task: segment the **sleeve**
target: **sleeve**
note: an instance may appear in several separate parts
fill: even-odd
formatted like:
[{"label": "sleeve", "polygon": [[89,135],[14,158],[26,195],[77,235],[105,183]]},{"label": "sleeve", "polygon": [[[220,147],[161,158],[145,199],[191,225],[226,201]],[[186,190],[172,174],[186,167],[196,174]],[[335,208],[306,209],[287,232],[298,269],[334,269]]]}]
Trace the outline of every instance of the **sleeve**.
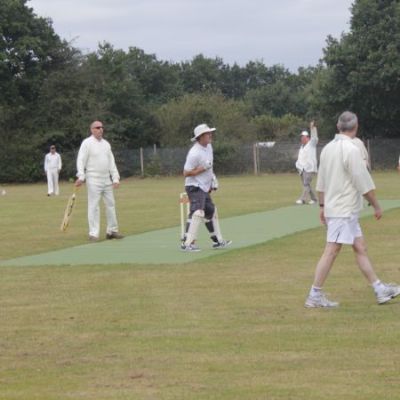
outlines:
[{"label": "sleeve", "polygon": [[359,193],[364,194],[370,191],[375,189],[375,185],[370,174],[368,170],[365,162],[362,157],[362,155],[358,148],[354,146],[348,153],[346,162],[349,174],[352,182],[355,187]]},{"label": "sleeve", "polygon": [[322,151],[321,156],[320,166],[317,177],[316,190],[318,192],[324,193],[325,191],[325,164],[323,161],[323,153]]},{"label": "sleeve", "polygon": [[47,172],[48,168],[48,158],[47,153],[44,160],[44,171]]},{"label": "sleeve", "polygon": [[190,152],[188,153],[184,167],[185,172],[186,171],[190,171],[196,168],[200,165],[198,157],[192,151],[188,151]]},{"label": "sleeve", "polygon": [[369,164],[369,157],[368,152],[363,141],[357,137],[356,137],[352,139],[353,141],[353,145],[354,143],[361,153],[363,159],[367,166],[368,168]]},{"label": "sleeve", "polygon": [[367,166],[369,162],[368,158],[369,160],[368,152],[364,144],[362,144],[362,157],[364,161],[366,164]]},{"label": "sleeve", "polygon": [[78,153],[77,160],[77,176],[79,180],[84,181],[85,181],[85,174],[86,164],[88,159],[89,151],[88,146],[86,141],[82,142],[82,143]]},{"label": "sleeve", "polygon": [[111,178],[113,183],[119,183],[120,179],[120,177],[115,161],[115,159],[110,146],[109,150],[109,154],[110,172]]},{"label": "sleeve", "polygon": [[313,145],[316,146],[318,143],[319,138],[318,137],[318,132],[316,127],[314,126],[311,130],[311,138],[310,140]]},{"label": "sleeve", "polygon": [[61,170],[62,168],[62,160],[60,154],[58,154],[58,170]]}]

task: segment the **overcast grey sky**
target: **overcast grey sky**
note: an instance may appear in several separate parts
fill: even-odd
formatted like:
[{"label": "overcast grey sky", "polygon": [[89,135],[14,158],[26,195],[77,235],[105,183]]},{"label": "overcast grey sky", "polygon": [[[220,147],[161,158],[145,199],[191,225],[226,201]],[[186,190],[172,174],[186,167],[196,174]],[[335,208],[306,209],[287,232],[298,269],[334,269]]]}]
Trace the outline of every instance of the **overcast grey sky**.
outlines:
[{"label": "overcast grey sky", "polygon": [[116,48],[127,50],[130,46],[139,47],[147,53],[155,53],[158,59],[176,62],[190,60],[196,55],[201,53],[208,57],[221,57],[225,63],[244,65],[249,61],[261,60],[267,65],[280,64],[294,72],[301,66],[315,65],[322,56],[328,34],[339,39],[342,32],[348,32],[351,14],[349,10],[354,0],[98,0],[29,0],[27,4],[39,16],[51,18],[57,34],[85,52],[96,50],[99,42],[108,41]]}]

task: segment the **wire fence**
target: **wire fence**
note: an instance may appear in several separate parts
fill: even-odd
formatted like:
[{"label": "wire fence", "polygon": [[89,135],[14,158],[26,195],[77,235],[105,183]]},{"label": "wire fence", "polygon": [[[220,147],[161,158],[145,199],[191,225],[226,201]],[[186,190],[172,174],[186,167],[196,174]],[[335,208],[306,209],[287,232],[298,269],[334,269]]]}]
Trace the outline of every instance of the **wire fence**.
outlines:
[{"label": "wire fence", "polygon": [[[219,175],[253,174],[287,172],[294,172],[299,148],[299,143],[284,141],[268,145],[264,143],[253,143],[238,145],[214,145],[214,170]],[[113,148],[117,166],[122,177],[137,176],[170,176],[182,174],[183,167],[187,153],[190,147],[184,148],[161,148],[153,147],[135,149],[123,148]],[[375,139],[364,142],[369,152],[372,170],[393,170],[398,164],[400,148],[400,139]],[[66,179],[74,178],[76,174],[76,161],[77,151],[62,153],[63,167],[61,178]],[[329,141],[321,141],[318,145],[318,158],[323,146]]]}]

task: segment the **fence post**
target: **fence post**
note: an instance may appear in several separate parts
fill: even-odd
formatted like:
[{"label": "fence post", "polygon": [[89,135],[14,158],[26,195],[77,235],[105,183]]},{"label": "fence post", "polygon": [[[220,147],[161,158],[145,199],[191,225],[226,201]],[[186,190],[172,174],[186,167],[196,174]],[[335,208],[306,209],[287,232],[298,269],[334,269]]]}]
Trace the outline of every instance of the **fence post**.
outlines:
[{"label": "fence post", "polygon": [[253,163],[254,171],[254,175],[257,175],[257,154],[256,145],[257,147],[256,143],[253,143]]},{"label": "fence post", "polygon": [[141,172],[141,176],[144,177],[144,162],[143,149],[144,148],[140,147],[140,158]]},{"label": "fence post", "polygon": [[254,173],[256,175],[258,175],[258,165],[257,148],[257,143],[254,143],[253,146],[253,155]]}]

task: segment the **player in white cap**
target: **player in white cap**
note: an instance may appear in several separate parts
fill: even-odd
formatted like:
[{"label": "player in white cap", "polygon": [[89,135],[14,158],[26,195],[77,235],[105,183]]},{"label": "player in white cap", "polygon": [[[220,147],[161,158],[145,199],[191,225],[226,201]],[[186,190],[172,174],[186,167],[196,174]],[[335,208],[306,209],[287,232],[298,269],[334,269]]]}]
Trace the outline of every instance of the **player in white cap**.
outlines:
[{"label": "player in white cap", "polygon": [[316,204],[317,198],[312,189],[311,184],[314,174],[317,173],[317,150],[318,138],[317,129],[313,120],[310,124],[311,137],[307,131],[302,131],[300,136],[301,144],[298,155],[298,158],[296,162],[296,168],[299,172],[303,187],[302,193],[300,197],[296,202],[296,204],[305,204],[309,197],[308,204]]}]

